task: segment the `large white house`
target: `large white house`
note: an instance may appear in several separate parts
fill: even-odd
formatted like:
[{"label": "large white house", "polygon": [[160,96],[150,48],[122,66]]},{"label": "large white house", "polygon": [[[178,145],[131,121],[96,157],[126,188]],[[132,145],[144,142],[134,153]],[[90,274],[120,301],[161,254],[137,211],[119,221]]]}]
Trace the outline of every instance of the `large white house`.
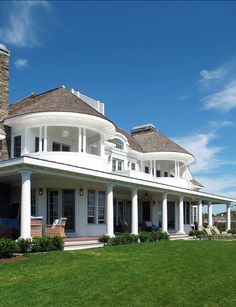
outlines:
[{"label": "large white house", "polygon": [[4,46],[0,45],[0,194],[0,215],[2,219],[19,213],[21,238],[31,237],[31,216],[43,216],[43,225],[52,223],[57,217],[67,217],[66,232],[67,236],[83,236],[107,234],[113,236],[122,222],[126,221],[132,233],[137,234],[144,221],[150,221],[165,231],[183,233],[189,231],[190,225],[196,221],[202,226],[202,205],[208,205],[209,224],[212,225],[212,205],[217,204],[227,204],[227,227],[230,228],[230,205],[233,199],[227,197],[201,192],[202,185],[193,178],[189,166],[194,160],[193,155],[165,136],[152,124],[137,126],[129,133],[123,130],[105,116],[104,104],[72,90],[60,87],[38,94],[33,94],[13,104],[8,105],[8,74],[9,52]]}]

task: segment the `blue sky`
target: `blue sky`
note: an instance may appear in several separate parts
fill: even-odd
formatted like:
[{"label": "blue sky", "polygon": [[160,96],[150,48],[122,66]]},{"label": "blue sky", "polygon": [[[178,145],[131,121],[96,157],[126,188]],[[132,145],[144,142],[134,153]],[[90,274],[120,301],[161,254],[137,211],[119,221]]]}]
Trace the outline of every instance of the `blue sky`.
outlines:
[{"label": "blue sky", "polygon": [[135,125],[151,122],[162,132],[176,141],[195,155],[195,162],[191,168],[194,175],[205,187],[206,191],[236,197],[236,76],[236,2],[204,1],[197,2],[117,1],[73,2],[22,1],[14,2],[0,1],[0,42],[6,45],[11,53],[10,82],[10,102],[12,103],[32,93],[38,93],[59,86],[64,85],[105,103],[106,115],[128,132]]}]

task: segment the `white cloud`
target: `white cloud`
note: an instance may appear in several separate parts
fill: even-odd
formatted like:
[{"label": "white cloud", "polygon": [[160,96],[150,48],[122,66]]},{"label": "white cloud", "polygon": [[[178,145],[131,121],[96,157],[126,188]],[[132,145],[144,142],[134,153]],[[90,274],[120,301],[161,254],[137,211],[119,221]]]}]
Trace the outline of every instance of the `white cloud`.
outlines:
[{"label": "white cloud", "polygon": [[28,46],[39,45],[39,42],[37,36],[38,30],[37,21],[39,20],[35,14],[33,14],[34,8],[39,7],[43,8],[44,10],[48,8],[49,5],[47,1],[15,1],[17,2],[12,2],[9,11],[8,22],[5,26],[0,28],[0,36],[4,42],[10,44],[15,45],[19,47],[24,47]]},{"label": "white cloud", "polygon": [[21,59],[16,60],[14,63],[17,69],[19,69],[19,70],[28,66],[28,62],[27,59],[25,59],[21,58]]},{"label": "white cloud", "polygon": [[209,126],[212,128],[219,129],[217,128],[228,127],[233,127],[234,125],[235,124],[231,121],[225,120],[221,121],[209,121]]},{"label": "white cloud", "polygon": [[203,101],[205,109],[215,109],[223,112],[227,112],[236,107],[236,81],[233,81],[228,84],[221,90],[212,94],[207,96],[208,97],[203,98]]},{"label": "white cloud", "polygon": [[223,147],[217,146],[210,146],[211,141],[217,137],[214,133],[202,133],[198,134],[194,134],[189,136],[179,138],[174,140],[184,148],[194,155],[195,160],[191,166],[192,173],[208,172],[206,171],[212,170],[216,168],[220,165],[218,158],[218,154],[223,150]]},{"label": "white cloud", "polygon": [[205,69],[201,71],[200,70],[200,74],[202,78],[200,81],[206,81],[220,79],[226,74],[226,72],[224,68],[220,68],[210,71]]}]

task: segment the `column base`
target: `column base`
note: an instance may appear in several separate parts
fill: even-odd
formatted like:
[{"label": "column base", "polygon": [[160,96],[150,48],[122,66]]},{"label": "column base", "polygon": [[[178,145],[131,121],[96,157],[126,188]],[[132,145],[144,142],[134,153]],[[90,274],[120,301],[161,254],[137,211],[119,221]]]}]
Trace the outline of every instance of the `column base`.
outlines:
[{"label": "column base", "polygon": [[111,237],[111,238],[115,237],[115,234],[107,234],[107,233],[104,235]]}]

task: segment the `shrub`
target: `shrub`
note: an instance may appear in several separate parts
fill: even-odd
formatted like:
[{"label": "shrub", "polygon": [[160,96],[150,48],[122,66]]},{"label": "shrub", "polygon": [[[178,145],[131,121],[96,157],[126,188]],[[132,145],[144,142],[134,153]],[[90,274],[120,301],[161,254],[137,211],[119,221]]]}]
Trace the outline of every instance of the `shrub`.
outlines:
[{"label": "shrub", "polygon": [[116,245],[127,244],[138,243],[138,239],[139,237],[137,235],[131,234],[127,232],[124,232],[124,233],[117,235],[116,236],[111,238],[109,236],[109,239],[107,243],[109,245]]},{"label": "shrub", "polygon": [[158,237],[158,241],[165,240],[169,240],[169,234],[167,232],[157,231]]},{"label": "shrub", "polygon": [[6,238],[2,238],[1,240],[0,238],[0,258],[11,258],[16,251],[17,251],[17,247],[16,242],[10,239]]},{"label": "shrub", "polygon": [[52,236],[52,241],[53,249],[56,250],[63,250],[64,248],[64,240],[63,238],[58,236],[54,236],[53,238]]},{"label": "shrub", "polygon": [[236,228],[232,228],[231,231],[232,234],[236,234]]},{"label": "shrub", "polygon": [[139,239],[141,243],[148,242],[152,241],[151,240],[151,232],[147,232],[143,231],[139,233]]},{"label": "shrub", "polygon": [[103,235],[99,238],[99,242],[103,243],[108,244],[109,241],[111,237],[107,235]]},{"label": "shrub", "polygon": [[40,252],[41,250],[41,242],[42,238],[33,238],[32,241],[32,246],[31,251],[32,253],[36,252]]},{"label": "shrub", "polygon": [[32,240],[30,239],[24,239],[22,238],[17,240],[18,252],[21,253],[26,253],[31,252],[32,244]]}]

